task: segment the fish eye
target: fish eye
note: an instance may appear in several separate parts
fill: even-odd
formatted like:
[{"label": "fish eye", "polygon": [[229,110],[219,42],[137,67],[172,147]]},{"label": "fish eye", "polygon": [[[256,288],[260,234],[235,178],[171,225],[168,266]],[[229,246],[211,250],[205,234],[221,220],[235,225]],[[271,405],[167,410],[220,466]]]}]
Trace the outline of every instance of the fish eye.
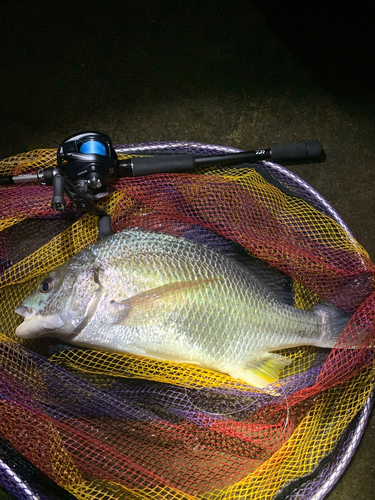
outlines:
[{"label": "fish eye", "polygon": [[54,285],[54,280],[51,278],[46,278],[40,283],[39,288],[39,289],[42,293],[46,293],[52,289]]}]

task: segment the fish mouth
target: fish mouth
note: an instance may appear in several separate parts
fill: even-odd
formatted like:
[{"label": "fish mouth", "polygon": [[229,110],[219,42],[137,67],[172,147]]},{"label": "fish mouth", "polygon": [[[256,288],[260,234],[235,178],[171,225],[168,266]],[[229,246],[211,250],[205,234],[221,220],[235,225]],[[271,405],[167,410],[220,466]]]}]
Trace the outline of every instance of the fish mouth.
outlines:
[{"label": "fish mouth", "polygon": [[53,315],[43,316],[37,312],[33,307],[19,306],[14,311],[24,317],[24,321],[15,330],[16,335],[22,338],[35,338],[50,334],[50,332],[63,326],[64,322],[59,314]]}]

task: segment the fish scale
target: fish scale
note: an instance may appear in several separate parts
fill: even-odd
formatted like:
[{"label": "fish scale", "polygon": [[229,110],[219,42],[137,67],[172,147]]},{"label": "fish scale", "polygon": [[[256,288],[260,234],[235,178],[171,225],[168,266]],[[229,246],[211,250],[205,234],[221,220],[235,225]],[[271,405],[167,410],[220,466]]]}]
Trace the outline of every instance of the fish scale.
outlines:
[{"label": "fish scale", "polygon": [[[320,305],[309,311],[303,311],[281,301],[273,291],[240,263],[211,248],[184,238],[158,232],[130,229],[109,237],[76,254],[72,259],[50,273],[16,311],[26,318],[16,331],[19,336],[27,338],[51,335],[76,345],[181,362],[192,363],[228,374],[254,386],[263,387],[278,379],[281,368],[289,364],[291,360],[270,351],[306,344],[327,347],[333,346],[348,319],[343,313],[327,305]],[[46,293],[41,286],[47,282],[53,284]]]}]

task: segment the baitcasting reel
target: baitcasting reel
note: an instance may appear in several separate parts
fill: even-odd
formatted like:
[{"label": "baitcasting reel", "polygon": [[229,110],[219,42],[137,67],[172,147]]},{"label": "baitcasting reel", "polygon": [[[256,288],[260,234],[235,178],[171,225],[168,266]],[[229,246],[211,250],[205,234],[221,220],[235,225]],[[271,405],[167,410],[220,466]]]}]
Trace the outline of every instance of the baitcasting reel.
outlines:
[{"label": "baitcasting reel", "polygon": [[[111,139],[107,136],[98,132],[87,132],[70,136],[62,143],[58,149],[57,156],[57,168],[60,172],[54,175],[54,179],[59,176],[61,185],[59,195],[63,193],[64,187],[69,197],[81,211],[96,211],[96,207],[92,203],[109,194],[105,190],[107,185],[117,178],[118,162],[117,155],[112,145]],[[62,211],[66,207],[55,201],[52,205],[56,211]],[[56,187],[54,194],[56,196]]]},{"label": "baitcasting reel", "polygon": [[324,161],[324,154],[319,141],[306,141],[283,145],[275,145],[268,149],[210,156],[198,156],[190,154],[159,155],[146,157],[136,157],[123,161],[119,161],[115,150],[109,137],[103,133],[91,131],[70,135],[59,147],[57,153],[57,166],[39,170],[37,174],[0,177],[0,185],[13,184],[36,183],[53,186],[52,209],[57,212],[65,211],[65,192],[80,210],[97,214],[99,218],[99,239],[112,233],[110,217],[97,207],[96,202],[108,194],[106,186],[119,177],[129,177],[149,175],[161,173],[179,173],[189,171],[197,167],[216,165],[240,165],[246,162],[251,163],[256,163],[262,160],[271,160],[278,163],[305,163],[311,161]]}]

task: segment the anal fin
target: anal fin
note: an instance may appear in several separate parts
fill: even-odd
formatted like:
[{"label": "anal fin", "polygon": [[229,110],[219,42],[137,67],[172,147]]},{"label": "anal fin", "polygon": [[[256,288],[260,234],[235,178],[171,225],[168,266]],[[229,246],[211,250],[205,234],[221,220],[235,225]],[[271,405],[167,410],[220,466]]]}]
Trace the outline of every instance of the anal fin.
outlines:
[{"label": "anal fin", "polygon": [[280,376],[280,371],[286,366],[292,363],[292,360],[280,355],[272,353],[266,353],[266,354],[249,362],[245,367],[229,373],[229,375],[257,388],[263,388],[278,381]]}]

